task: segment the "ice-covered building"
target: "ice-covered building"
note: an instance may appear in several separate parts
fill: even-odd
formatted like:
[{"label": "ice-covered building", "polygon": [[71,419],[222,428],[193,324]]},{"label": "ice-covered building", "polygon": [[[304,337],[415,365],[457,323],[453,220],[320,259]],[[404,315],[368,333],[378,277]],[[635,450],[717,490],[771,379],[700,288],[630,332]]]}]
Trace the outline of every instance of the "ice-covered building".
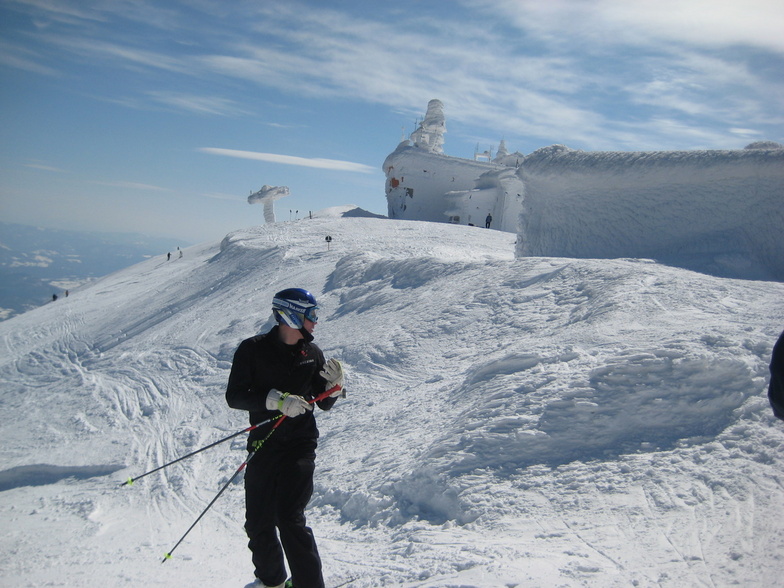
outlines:
[{"label": "ice-covered building", "polygon": [[517,234],[517,256],[549,256],[587,258],[647,258],[720,276],[760,279],[784,280],[784,146],[768,141],[751,144],[746,149],[660,152],[585,152],[558,145],[542,148],[526,156],[519,153],[509,154],[503,140],[494,159],[472,160],[443,155],[443,135],[446,131],[442,102],[430,101],[427,115],[409,141],[403,141],[384,163],[389,218],[482,225],[488,213],[493,217],[492,228]]},{"label": "ice-covered building", "polygon": [[[468,214],[462,210],[456,210],[454,216],[449,212],[454,208],[453,199],[455,193],[474,189],[478,178],[487,172],[500,172],[508,168],[495,162],[471,160],[443,155],[443,136],[446,131],[442,103],[437,100],[430,100],[425,118],[409,140],[402,141],[395,151],[386,158],[383,167],[386,177],[386,192],[388,204],[388,214],[390,218],[439,222],[453,222],[463,224],[477,224],[484,221],[486,215],[493,210],[487,208],[487,203],[496,198],[495,194],[478,196],[476,201],[483,200],[481,211]],[[515,218],[503,230],[515,232],[519,207]]]}]

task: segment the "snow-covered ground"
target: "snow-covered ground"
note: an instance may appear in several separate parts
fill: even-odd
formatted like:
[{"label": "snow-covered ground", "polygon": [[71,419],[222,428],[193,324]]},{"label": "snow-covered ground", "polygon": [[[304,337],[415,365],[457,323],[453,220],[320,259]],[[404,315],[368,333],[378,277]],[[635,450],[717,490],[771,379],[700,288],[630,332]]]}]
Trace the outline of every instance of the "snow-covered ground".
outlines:
[{"label": "snow-covered ground", "polygon": [[482,587],[564,586],[772,587],[780,580],[784,549],[784,424],[774,418],[765,397],[771,348],[784,326],[784,283],[722,279],[641,260],[514,258],[514,234],[463,226],[338,216],[335,210],[316,218],[263,226],[185,250],[181,259],[147,261],[102,279],[62,299],[0,324],[0,554],[1,586],[172,586],[241,587],[253,577],[243,529],[242,484],[231,485],[164,565],[162,559],[246,457],[241,436],[122,488],[124,481],[247,426],[246,414],[226,407],[223,395],[233,351],[242,339],[270,327],[270,296],[284,287],[304,286],[316,294],[323,309],[315,337],[327,355],[342,359],[348,371],[348,397],[319,418],[321,433],[315,493],[307,515],[319,543],[327,586]]}]

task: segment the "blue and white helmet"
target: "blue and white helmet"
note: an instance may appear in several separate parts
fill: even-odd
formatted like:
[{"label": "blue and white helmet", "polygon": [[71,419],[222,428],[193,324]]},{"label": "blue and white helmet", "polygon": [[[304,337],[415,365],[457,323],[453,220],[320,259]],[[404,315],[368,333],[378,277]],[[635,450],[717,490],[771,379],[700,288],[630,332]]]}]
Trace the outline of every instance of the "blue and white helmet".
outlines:
[{"label": "blue and white helmet", "polygon": [[309,320],[314,323],[318,323],[318,306],[315,298],[309,291],[299,288],[290,288],[279,292],[274,296],[272,306],[273,314],[277,322],[298,330],[303,328],[305,319]]}]

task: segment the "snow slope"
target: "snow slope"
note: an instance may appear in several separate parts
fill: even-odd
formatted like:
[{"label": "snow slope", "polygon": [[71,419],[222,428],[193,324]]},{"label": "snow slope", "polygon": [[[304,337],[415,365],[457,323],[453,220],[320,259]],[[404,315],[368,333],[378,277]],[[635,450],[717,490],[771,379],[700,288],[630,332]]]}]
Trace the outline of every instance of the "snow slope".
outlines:
[{"label": "snow slope", "polygon": [[223,240],[186,249],[182,259],[145,261],[72,293],[70,297],[0,323],[0,530],[0,586],[244,586],[253,576],[243,533],[242,484],[232,485],[163,565],[162,559],[245,458],[243,438],[233,440],[122,488],[126,480],[247,426],[246,414],[226,407],[223,394],[233,352],[240,340],[270,327],[270,295],[287,286],[303,286],[316,294],[324,311],[315,334],[326,355],[342,358],[348,371],[348,397],[319,418],[321,436],[314,497],[307,514],[319,542],[327,585],[428,587],[567,586],[772,586],[778,581],[784,550],[784,423],[775,420],[765,398],[769,353],[784,324],[784,283],[722,279],[639,260],[514,259],[515,235],[466,226],[337,216],[332,214],[232,233]]}]

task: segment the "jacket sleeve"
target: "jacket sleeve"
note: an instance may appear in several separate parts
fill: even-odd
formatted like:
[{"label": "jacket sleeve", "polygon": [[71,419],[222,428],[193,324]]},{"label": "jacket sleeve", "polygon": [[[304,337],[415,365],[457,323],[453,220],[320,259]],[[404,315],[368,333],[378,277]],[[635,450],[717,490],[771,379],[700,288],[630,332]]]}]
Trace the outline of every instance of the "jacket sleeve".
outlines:
[{"label": "jacket sleeve", "polygon": [[[319,407],[321,409],[326,411],[331,409],[337,400],[337,398],[332,397],[328,397],[316,403]],[[323,388],[320,393],[325,392]]]},{"label": "jacket sleeve", "polygon": [[265,402],[267,390],[259,390],[254,388],[253,379],[253,364],[252,360],[253,346],[250,339],[242,342],[235,352],[226,391],[226,402],[232,408],[256,412],[266,410]]}]

